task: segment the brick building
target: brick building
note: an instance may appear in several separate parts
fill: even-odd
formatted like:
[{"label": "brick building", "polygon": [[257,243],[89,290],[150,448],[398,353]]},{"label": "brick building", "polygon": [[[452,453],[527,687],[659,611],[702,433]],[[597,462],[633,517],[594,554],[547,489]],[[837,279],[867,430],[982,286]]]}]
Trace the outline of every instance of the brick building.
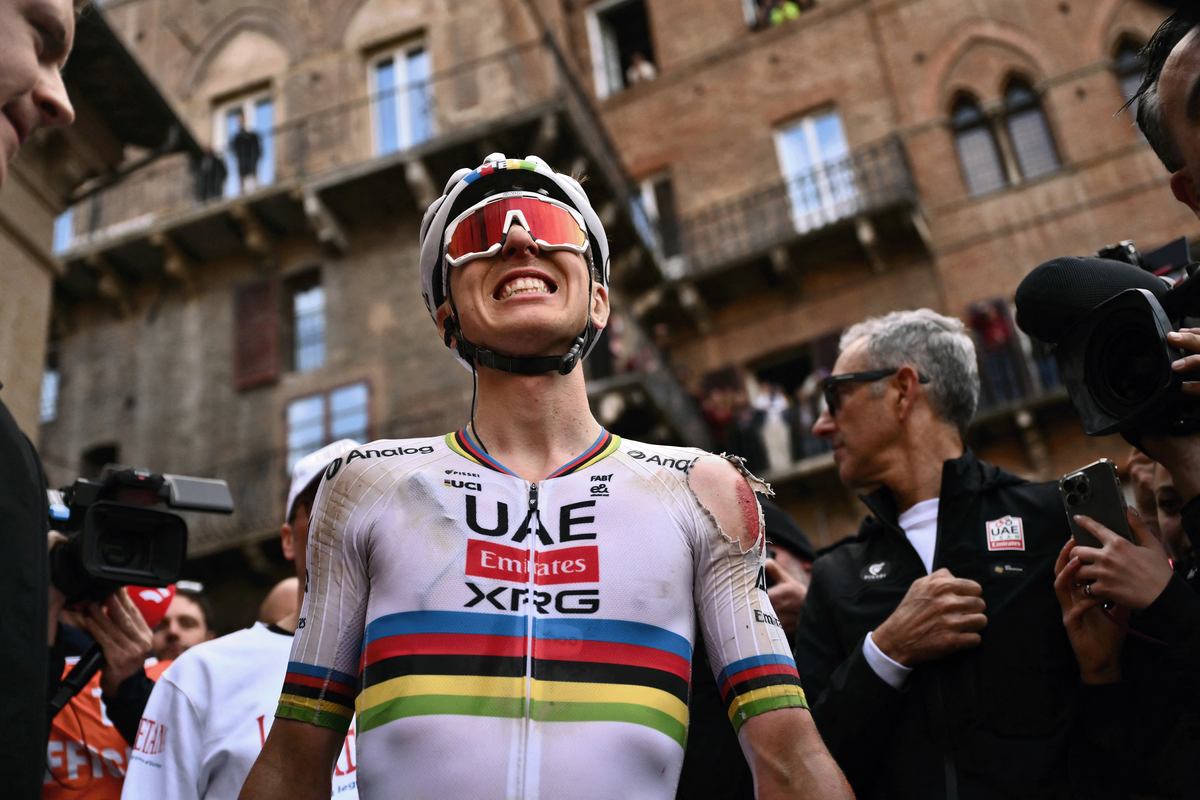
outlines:
[{"label": "brick building", "polygon": [[[416,294],[419,213],[455,168],[495,151],[542,154],[555,164],[589,172],[588,188],[613,237],[613,290],[619,328],[593,365],[589,390],[600,419],[620,434],[678,443],[717,444],[752,455],[817,542],[828,543],[853,530],[860,512],[838,483],[829,454],[802,432],[814,378],[834,360],[837,332],[868,315],[924,305],[972,320],[980,339],[988,402],[971,436],[981,454],[1019,472],[1050,477],[1102,454],[1123,459],[1123,444],[1083,438],[1047,357],[1012,329],[1007,304],[1021,277],[1042,260],[1132,237],[1144,248],[1197,232],[1197,222],[1169,195],[1166,173],[1125,116],[1113,116],[1141,69],[1135,55],[1163,14],[1140,0],[1073,3],[1044,0],[822,0],[761,5],[755,0],[269,0],[247,7],[231,0],[107,0],[104,13],[215,156],[167,159],[73,207],[55,308],[60,387],[56,418],[41,427],[41,445],[58,483],[111,461],[229,479],[239,508],[234,518],[193,523],[192,555],[239,552],[265,574],[271,572],[269,541],[279,525],[288,463],[331,438],[430,435],[462,424],[470,402],[470,375],[450,364]],[[260,158],[239,171],[234,142],[240,127],[255,132]],[[703,400],[713,425],[705,426],[681,385]]]}]

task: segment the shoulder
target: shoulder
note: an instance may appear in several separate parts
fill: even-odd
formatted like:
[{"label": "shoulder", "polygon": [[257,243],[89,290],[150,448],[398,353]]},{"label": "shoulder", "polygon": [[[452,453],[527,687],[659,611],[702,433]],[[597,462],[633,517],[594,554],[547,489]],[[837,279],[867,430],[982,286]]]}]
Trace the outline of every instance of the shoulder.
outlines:
[{"label": "shoulder", "polygon": [[740,459],[704,454],[696,459],[688,471],[689,486],[699,502],[715,519],[721,530],[729,539],[739,541],[742,550],[746,551],[755,546],[762,532],[762,518],[755,491],[770,492],[769,487],[746,470]]},{"label": "shoulder", "polygon": [[685,477],[698,459],[709,454],[705,451],[695,448],[679,447],[664,445],[648,444],[623,438],[617,451],[627,463],[634,464],[639,468],[652,472],[657,472]]},{"label": "shoulder", "polygon": [[255,662],[256,657],[271,644],[267,638],[276,636],[257,624],[252,627],[231,633],[189,648],[160,673],[160,677],[189,693],[197,690],[226,675],[232,674],[244,674],[248,661]]},{"label": "shoulder", "polygon": [[394,439],[376,440],[351,450],[331,461],[323,474],[317,500],[318,506],[331,492],[340,498],[358,502],[373,491],[379,491],[432,462],[452,456],[454,452],[447,443],[447,436],[411,439]]}]

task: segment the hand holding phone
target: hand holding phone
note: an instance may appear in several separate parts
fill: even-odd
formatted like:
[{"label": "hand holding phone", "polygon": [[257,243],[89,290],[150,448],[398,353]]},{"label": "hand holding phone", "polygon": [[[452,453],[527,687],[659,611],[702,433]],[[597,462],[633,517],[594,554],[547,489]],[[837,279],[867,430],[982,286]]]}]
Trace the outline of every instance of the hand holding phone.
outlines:
[{"label": "hand holding phone", "polygon": [[1073,518],[1077,515],[1086,516],[1103,525],[1129,541],[1136,543],[1126,517],[1127,504],[1120,483],[1115,463],[1108,459],[1101,459],[1062,477],[1059,483],[1061,495],[1075,542],[1082,546],[1097,548],[1104,546],[1094,535],[1077,524]]}]

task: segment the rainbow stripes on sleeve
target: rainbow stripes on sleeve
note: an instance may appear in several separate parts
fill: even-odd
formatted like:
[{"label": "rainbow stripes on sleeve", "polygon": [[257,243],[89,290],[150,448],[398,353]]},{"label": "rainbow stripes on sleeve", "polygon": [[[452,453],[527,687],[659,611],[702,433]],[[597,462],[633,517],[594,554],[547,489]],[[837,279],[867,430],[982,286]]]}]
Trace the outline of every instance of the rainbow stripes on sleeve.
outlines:
[{"label": "rainbow stripes on sleeve", "polygon": [[345,733],[349,728],[353,718],[357,679],[353,676],[330,668],[323,668],[296,662],[289,662],[282,693],[276,713],[277,718],[294,719]]},{"label": "rainbow stripes on sleeve", "polygon": [[762,713],[781,708],[793,707],[808,708],[793,657],[781,654],[768,654],[741,659],[728,665],[718,674],[717,683],[736,733],[747,719]]},{"label": "rainbow stripes on sleeve", "polygon": [[[420,715],[453,714],[514,718],[526,716],[540,722],[618,721],[648,726],[685,745],[691,650],[688,639],[652,625],[618,620],[533,619],[531,632],[525,616],[443,611],[393,613],[368,625],[364,654],[363,691],[359,698],[358,734],[397,719]],[[532,679],[526,684],[527,663],[532,667]],[[532,658],[525,658],[532,641]]]}]

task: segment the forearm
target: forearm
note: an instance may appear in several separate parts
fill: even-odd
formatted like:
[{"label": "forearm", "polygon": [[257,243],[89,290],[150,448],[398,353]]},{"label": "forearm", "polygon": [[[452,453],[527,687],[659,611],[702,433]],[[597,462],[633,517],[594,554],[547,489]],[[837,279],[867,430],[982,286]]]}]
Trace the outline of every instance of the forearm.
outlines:
[{"label": "forearm", "polygon": [[239,795],[239,800],[292,800],[328,800],[332,793],[332,773],[334,761],[345,737],[345,733],[293,720],[277,718],[259,756],[251,770]]},{"label": "forearm", "polygon": [[155,683],[141,670],[121,683],[114,695],[105,694],[102,696],[109,719],[129,745],[134,746],[140,721]]},{"label": "forearm", "polygon": [[755,778],[756,795],[759,800],[806,798],[854,798],[848,783],[822,741],[809,714],[800,708],[773,711],[750,720],[743,726],[742,743]]}]

